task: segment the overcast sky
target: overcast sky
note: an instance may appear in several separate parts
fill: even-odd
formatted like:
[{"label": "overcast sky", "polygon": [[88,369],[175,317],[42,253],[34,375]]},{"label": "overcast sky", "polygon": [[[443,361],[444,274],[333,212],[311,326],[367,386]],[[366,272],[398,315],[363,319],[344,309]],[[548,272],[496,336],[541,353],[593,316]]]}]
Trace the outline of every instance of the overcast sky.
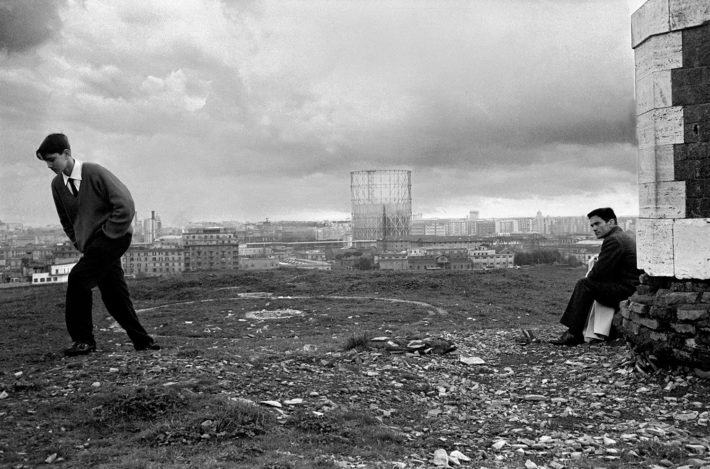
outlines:
[{"label": "overcast sky", "polygon": [[463,217],[472,209],[487,217],[584,214],[597,206],[613,206],[619,214],[636,215],[638,210],[634,119],[633,52],[630,46],[630,14],[642,0],[354,0],[292,1],[144,0],[98,1],[0,0],[0,221],[34,225],[58,223],[49,188],[53,175],[33,154],[47,133],[64,132],[69,136],[75,158],[101,163],[121,178],[132,191],[140,219],[155,210],[169,226],[197,220],[344,219],[350,216],[350,171],[370,169],[411,169],[413,210],[431,217]]}]

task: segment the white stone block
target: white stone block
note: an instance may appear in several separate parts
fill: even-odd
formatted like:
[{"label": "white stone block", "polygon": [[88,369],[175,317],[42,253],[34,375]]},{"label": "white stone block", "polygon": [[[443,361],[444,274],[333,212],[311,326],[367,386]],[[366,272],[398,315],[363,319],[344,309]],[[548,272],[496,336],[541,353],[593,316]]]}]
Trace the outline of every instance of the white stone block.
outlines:
[{"label": "white stone block", "polygon": [[646,218],[668,219],[685,217],[686,209],[686,185],[684,181],[665,181],[653,183],[645,183],[639,185],[639,217]]},{"label": "white stone block", "polygon": [[675,106],[658,109],[654,109],[637,117],[637,137],[639,148],[646,148],[651,146],[684,143],[684,131],[683,106]]},{"label": "white stone block", "polygon": [[651,110],[659,108],[670,107],[672,103],[672,92],[671,73],[669,69],[665,71],[654,72],[645,76],[637,81],[636,86],[636,110],[638,116]]},{"label": "white stone block", "polygon": [[682,279],[692,278],[697,279],[710,279],[710,219],[686,219],[676,220],[673,228],[674,248],[674,267],[675,277]]},{"label": "white stone block", "polygon": [[639,116],[655,108],[654,97],[654,85],[653,74],[648,74],[636,81],[635,87],[636,115]]},{"label": "white stone block", "polygon": [[652,35],[661,34],[670,31],[670,25],[669,4],[668,0],[649,0],[640,7],[637,11],[632,14],[631,19],[632,48],[634,48]]},{"label": "white stone block", "polygon": [[710,20],[710,1],[706,0],[670,0],[669,4],[670,24],[671,30],[676,30],[688,28],[701,25]]},{"label": "white stone block", "polygon": [[655,139],[655,131],[653,110],[652,110],[644,114],[638,116],[636,122],[636,131],[638,144],[639,148],[650,148],[656,146]]},{"label": "white stone block", "polygon": [[664,70],[666,71],[655,72],[652,74],[654,87],[654,108],[661,108],[670,107],[672,104],[672,89],[671,70]]},{"label": "white stone block", "polygon": [[654,36],[635,48],[635,69],[637,81],[654,72],[665,71],[682,67],[682,33],[680,31],[668,33],[660,36]]},{"label": "white stone block", "polygon": [[640,218],[637,221],[637,232],[636,236],[637,246],[637,263],[639,268],[644,270],[648,274],[652,276],[674,276],[673,237],[673,220],[664,220]]},{"label": "white stone block", "polygon": [[667,181],[674,181],[674,152],[673,145],[657,145],[649,147],[640,147],[638,151],[638,180],[639,184]]},{"label": "white stone block", "polygon": [[655,109],[653,112],[655,135],[655,144],[662,145],[684,143],[684,131],[683,106],[676,106],[667,108]]}]

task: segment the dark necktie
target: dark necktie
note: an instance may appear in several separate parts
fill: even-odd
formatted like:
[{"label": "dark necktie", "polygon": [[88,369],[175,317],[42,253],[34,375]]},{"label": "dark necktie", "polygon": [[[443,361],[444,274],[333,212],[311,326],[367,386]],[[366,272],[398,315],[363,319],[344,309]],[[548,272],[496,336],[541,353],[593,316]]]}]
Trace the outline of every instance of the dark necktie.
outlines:
[{"label": "dark necktie", "polygon": [[76,197],[78,196],[78,191],[74,183],[74,179],[69,178],[68,180],[68,184],[71,192],[72,192],[73,196]]}]

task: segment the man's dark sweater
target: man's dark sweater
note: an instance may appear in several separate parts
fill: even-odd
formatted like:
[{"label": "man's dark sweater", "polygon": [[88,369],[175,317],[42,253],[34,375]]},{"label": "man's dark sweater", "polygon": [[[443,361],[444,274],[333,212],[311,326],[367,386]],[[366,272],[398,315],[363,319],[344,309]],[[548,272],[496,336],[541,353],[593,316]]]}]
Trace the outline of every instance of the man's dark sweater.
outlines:
[{"label": "man's dark sweater", "polygon": [[126,186],[112,173],[98,164],[84,162],[82,166],[81,183],[78,197],[74,197],[64,183],[63,175],[59,174],[53,180],[51,185],[54,200],[61,223],[65,232],[78,250],[83,253],[89,240],[102,231],[108,238],[115,239],[120,238],[132,232],[132,224],[135,212],[133,199]]}]

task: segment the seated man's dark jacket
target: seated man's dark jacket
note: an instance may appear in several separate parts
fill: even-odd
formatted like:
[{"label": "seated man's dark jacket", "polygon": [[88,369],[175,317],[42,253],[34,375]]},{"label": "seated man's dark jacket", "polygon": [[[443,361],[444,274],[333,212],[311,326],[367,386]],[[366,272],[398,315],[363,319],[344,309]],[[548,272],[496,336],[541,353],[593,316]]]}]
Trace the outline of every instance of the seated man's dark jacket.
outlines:
[{"label": "seated man's dark jacket", "polygon": [[603,241],[598,259],[591,271],[588,273],[587,278],[598,282],[610,282],[629,287],[629,289],[633,289],[639,282],[639,276],[640,272],[637,268],[636,247],[635,240],[624,232],[621,228],[615,226],[603,237]]}]

